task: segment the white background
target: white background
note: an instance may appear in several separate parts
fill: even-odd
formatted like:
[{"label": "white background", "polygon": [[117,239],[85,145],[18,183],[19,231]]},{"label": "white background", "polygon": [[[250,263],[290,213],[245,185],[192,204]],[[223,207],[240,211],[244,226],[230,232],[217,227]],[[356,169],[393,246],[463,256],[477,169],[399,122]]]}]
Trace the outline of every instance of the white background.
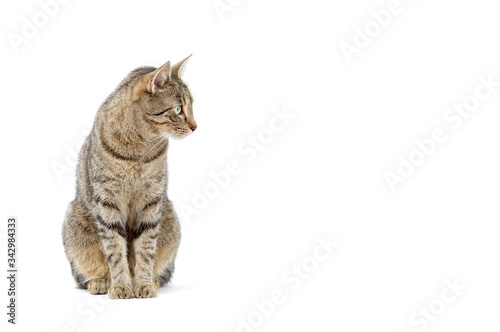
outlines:
[{"label": "white background", "polygon": [[[231,9],[220,16],[210,1],[68,1],[25,43],[14,47],[7,36],[22,35],[23,17],[30,21],[42,10],[37,0],[1,2],[0,19],[2,23],[1,104],[1,219],[17,215],[19,243],[18,325],[6,324],[6,278],[1,278],[2,331],[93,331],[157,329],[175,331],[457,331],[498,331],[500,281],[498,232],[500,183],[498,154],[500,90],[498,86],[456,130],[442,118],[448,109],[474,95],[480,75],[500,82],[499,6],[491,0],[457,1],[401,0],[399,13],[348,62],[341,50],[341,42],[353,44],[357,32],[375,19],[369,13],[387,8],[390,1],[232,1]],[[194,194],[212,182],[210,172],[220,172],[234,159],[242,170],[195,216],[180,215],[183,236],[172,285],[161,289],[156,299],[105,301],[107,296],[92,297],[87,291],[76,289],[62,246],[61,229],[66,209],[75,194],[74,156],[92,126],[97,108],[128,72],[142,65],[160,66],[169,60],[174,63],[193,53],[183,76],[195,98],[194,111],[199,130],[184,140],[171,142],[168,158],[170,179],[168,193],[177,208],[193,205]],[[417,147],[414,141],[428,139],[435,128],[441,128],[448,137],[392,192],[383,174],[397,171],[400,156],[407,159]],[[251,136],[257,136],[283,107],[296,116],[251,159],[237,150]],[[318,237],[338,242],[340,246],[306,276],[296,290],[282,277],[296,265],[311,264]],[[257,311],[254,301],[266,302],[277,289],[283,291],[282,301],[265,317]],[[432,318],[418,325],[409,321],[430,305]],[[441,296],[453,297],[445,280],[467,287],[445,303]],[[6,227],[2,226],[2,269],[6,270]],[[101,303],[92,309],[86,301],[98,299]],[[239,326],[250,318],[254,328]],[[56,166],[65,165],[67,171],[56,173]]]}]

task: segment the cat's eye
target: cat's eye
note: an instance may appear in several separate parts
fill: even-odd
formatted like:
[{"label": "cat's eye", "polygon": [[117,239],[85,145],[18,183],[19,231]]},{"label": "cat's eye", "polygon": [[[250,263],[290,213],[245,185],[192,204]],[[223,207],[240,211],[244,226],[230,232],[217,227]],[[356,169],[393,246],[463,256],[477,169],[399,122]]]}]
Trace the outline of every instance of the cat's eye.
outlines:
[{"label": "cat's eye", "polygon": [[178,106],[174,108],[175,113],[178,115],[182,112],[182,106]]}]

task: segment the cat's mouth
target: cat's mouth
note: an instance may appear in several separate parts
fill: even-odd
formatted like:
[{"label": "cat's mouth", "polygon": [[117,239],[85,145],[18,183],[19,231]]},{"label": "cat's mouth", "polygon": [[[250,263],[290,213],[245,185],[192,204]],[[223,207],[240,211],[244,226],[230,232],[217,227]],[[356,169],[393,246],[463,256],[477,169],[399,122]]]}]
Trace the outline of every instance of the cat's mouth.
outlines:
[{"label": "cat's mouth", "polygon": [[166,135],[170,138],[177,140],[179,140],[183,139],[188,136],[192,134],[193,131],[189,129],[185,130],[179,131],[169,131]]}]

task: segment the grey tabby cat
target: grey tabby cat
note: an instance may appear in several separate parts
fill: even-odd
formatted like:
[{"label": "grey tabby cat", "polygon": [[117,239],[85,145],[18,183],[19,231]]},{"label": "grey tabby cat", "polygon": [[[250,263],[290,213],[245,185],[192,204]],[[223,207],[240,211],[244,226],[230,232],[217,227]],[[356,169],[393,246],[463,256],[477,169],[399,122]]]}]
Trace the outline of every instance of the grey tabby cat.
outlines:
[{"label": "grey tabby cat", "polygon": [[109,293],[111,299],[129,299],[133,293],[138,298],[155,297],[159,288],[170,280],[180,240],[180,228],[177,216],[166,194],[167,182],[166,155],[169,138],[185,138],[197,128],[192,109],[193,100],[187,85],[180,79],[180,72],[189,57],[171,67],[169,62],[158,68],[142,67],[131,72],[101,106],[97,113],[93,128],[80,151],[77,169],[77,187],[76,198],[69,206],[63,226],[63,243],[77,284],[95,294]]}]

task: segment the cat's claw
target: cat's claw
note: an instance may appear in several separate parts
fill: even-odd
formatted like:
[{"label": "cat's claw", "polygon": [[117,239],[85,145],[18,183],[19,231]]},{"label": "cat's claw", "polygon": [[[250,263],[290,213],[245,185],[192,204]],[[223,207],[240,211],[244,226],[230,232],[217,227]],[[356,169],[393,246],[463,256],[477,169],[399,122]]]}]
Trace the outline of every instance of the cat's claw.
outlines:
[{"label": "cat's claw", "polygon": [[130,286],[126,285],[115,285],[117,286],[112,286],[109,290],[109,297],[112,299],[129,299],[132,293],[132,289]]},{"label": "cat's claw", "polygon": [[143,284],[135,287],[134,292],[134,293],[137,298],[151,298],[156,297],[158,289],[154,284]]},{"label": "cat's claw", "polygon": [[103,294],[107,293],[107,283],[106,279],[100,278],[96,278],[98,279],[93,279],[88,282],[87,288],[90,293],[94,295],[99,294]]}]

